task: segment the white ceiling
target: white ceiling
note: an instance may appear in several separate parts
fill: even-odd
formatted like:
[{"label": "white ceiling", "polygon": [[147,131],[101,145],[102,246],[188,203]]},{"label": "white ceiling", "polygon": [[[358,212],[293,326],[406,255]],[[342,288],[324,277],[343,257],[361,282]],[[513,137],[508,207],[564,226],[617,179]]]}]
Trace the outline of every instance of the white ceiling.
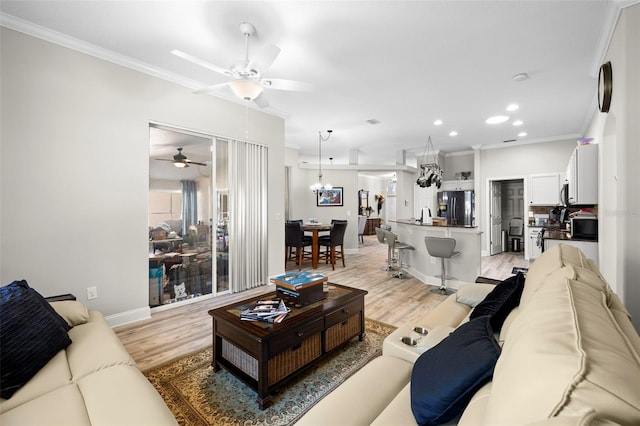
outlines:
[{"label": "white ceiling", "polygon": [[[317,163],[318,130],[334,129],[331,139],[323,144],[323,163],[347,164],[349,150],[358,150],[359,164],[395,164],[395,151],[406,150],[408,158],[422,155],[429,135],[436,149],[443,152],[464,151],[475,145],[500,145],[513,138],[524,143],[579,138],[596,109],[597,74],[620,7],[636,1],[537,1],[259,1],[1,1],[2,25],[75,47],[138,69],[144,68],[194,90],[229,79],[170,54],[172,50],[179,49],[226,68],[244,56],[244,41],[238,25],[245,20],[257,27],[250,43],[250,56],[268,42],[283,49],[267,73],[267,77],[291,79],[313,84],[314,91],[298,92],[265,89],[269,112],[286,117],[286,146],[300,148],[300,159]],[[510,102],[521,105],[507,123],[490,126],[483,121],[490,116],[503,113]],[[518,83],[511,78],[517,73],[528,73],[529,79]],[[217,95],[241,102],[228,91]],[[517,118],[525,123],[518,128],[510,123]],[[437,118],[445,122],[440,127],[432,124]],[[367,124],[368,119],[379,119],[380,124]],[[452,129],[459,133],[454,137],[447,135]],[[516,136],[523,130],[527,137]]]}]

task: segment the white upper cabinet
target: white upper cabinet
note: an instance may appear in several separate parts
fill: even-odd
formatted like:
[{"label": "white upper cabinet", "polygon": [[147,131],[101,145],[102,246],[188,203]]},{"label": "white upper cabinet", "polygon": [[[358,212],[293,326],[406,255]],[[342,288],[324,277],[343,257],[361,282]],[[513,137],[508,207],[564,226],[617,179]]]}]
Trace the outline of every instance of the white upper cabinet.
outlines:
[{"label": "white upper cabinet", "polygon": [[466,180],[448,180],[442,181],[441,188],[440,186],[439,191],[444,191],[467,190],[474,190],[474,183],[473,179],[468,179]]},{"label": "white upper cabinet", "polygon": [[579,205],[594,205],[598,203],[598,145],[580,145],[572,152],[567,169],[567,175],[569,203]]},{"label": "white upper cabinet", "polygon": [[561,177],[561,173],[546,173],[544,174],[535,174],[529,175],[529,205],[558,205],[560,201]]}]

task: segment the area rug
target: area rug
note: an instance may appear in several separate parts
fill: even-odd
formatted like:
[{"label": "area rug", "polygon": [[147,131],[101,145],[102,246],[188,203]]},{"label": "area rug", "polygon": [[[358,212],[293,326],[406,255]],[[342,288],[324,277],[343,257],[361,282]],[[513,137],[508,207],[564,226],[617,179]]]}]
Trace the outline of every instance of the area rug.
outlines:
[{"label": "area rug", "polygon": [[346,345],[298,376],[272,396],[272,404],[264,410],[259,410],[256,392],[222,368],[215,374],[211,366],[212,348],[208,348],[158,367],[149,370],[143,373],[159,392],[178,421],[182,425],[289,425],[294,423],[315,404],[350,376],[381,353],[384,338],[396,328],[373,320],[365,319],[365,338],[361,343],[356,337]]}]

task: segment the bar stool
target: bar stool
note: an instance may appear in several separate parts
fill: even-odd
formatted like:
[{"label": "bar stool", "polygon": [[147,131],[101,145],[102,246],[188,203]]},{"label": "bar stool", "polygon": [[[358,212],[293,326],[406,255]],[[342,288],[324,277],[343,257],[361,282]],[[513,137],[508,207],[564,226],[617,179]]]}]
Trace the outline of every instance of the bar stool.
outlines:
[{"label": "bar stool", "polygon": [[[394,260],[392,257],[392,252],[389,246],[387,245],[388,249],[388,251],[387,264],[379,269],[386,271],[391,271],[392,269],[392,264]],[[375,229],[378,240],[381,244],[387,244],[386,242],[385,233],[384,234],[385,229],[380,227]]]},{"label": "bar stool", "polygon": [[441,278],[441,284],[439,288],[433,288],[430,292],[446,295],[450,295],[456,291],[446,287],[445,282],[448,279],[454,279],[454,277],[446,275],[445,268],[445,259],[459,255],[461,253],[454,251],[456,244],[456,240],[452,238],[430,237],[426,236],[425,239],[425,245],[430,256],[441,258],[441,274],[435,276]]},{"label": "bar stool", "polygon": [[384,232],[386,241],[389,246],[389,250],[393,253],[396,249],[398,252],[398,264],[399,268],[398,272],[392,275],[395,278],[403,279],[405,276],[403,268],[411,266],[403,264],[403,254],[405,250],[415,250],[414,247],[406,243],[401,242],[397,240],[397,235],[391,231],[385,230]]}]

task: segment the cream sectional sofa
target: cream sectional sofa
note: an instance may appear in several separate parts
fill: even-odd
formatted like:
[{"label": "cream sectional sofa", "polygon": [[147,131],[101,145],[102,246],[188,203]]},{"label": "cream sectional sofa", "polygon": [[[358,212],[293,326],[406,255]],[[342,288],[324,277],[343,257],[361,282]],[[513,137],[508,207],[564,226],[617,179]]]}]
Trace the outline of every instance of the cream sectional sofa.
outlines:
[{"label": "cream sectional sofa", "polygon": [[[527,274],[519,306],[508,315],[497,338],[501,350],[491,380],[476,391],[459,416],[450,422],[462,425],[594,425],[608,424],[640,425],[640,337],[630,321],[630,317],[617,295],[613,293],[593,262],[585,257],[579,249],[565,245],[558,245],[547,251],[534,262]],[[382,356],[368,364],[312,408],[297,424],[302,425],[416,425],[416,419],[412,413],[411,384],[414,363],[421,354],[445,339],[455,329],[468,322],[470,313],[493,287],[486,284],[466,284],[416,324],[408,324],[400,327],[385,340]],[[416,325],[426,326],[430,331],[417,348],[410,348],[398,341]]]},{"label": "cream sectional sofa", "polygon": [[0,422],[3,426],[18,425],[177,425],[176,421],[157,391],[137,368],[135,363],[99,311],[88,311],[84,305],[76,301],[59,301],[50,303],[54,310],[72,327],[67,333],[72,342],[66,349],[61,350],[23,386],[7,399],[0,399]]}]

